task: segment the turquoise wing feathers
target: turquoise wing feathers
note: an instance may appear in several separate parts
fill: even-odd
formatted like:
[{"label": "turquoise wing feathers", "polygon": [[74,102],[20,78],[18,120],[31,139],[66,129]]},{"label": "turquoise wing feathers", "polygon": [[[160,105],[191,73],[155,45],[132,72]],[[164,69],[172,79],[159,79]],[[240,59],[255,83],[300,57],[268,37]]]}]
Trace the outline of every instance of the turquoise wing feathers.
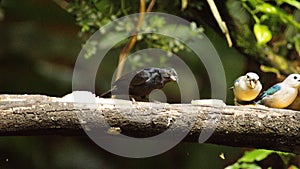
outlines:
[{"label": "turquoise wing feathers", "polygon": [[272,95],[279,91],[281,88],[282,87],[278,84],[275,85],[271,87],[266,91],[264,92],[260,98],[261,99],[267,96]]}]

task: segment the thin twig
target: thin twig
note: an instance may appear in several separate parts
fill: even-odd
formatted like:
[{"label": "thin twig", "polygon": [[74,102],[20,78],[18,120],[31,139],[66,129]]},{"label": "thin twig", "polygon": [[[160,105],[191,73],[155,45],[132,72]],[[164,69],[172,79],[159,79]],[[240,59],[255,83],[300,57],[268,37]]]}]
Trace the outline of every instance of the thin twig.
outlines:
[{"label": "thin twig", "polygon": [[225,35],[226,38],[228,43],[229,47],[232,47],[232,43],[228,29],[226,25],[226,22],[223,21],[214,2],[214,0],[207,0],[207,1],[214,16],[219,25],[220,28]]},{"label": "thin twig", "polygon": [[69,3],[64,0],[53,0],[55,3],[63,9],[67,11],[70,7],[70,3]]},{"label": "thin twig", "polygon": [[149,4],[147,9],[146,12],[151,12],[154,5],[156,1],[157,0],[151,0],[150,4]]},{"label": "thin twig", "polygon": [[138,22],[136,26],[134,34],[130,40],[125,46],[121,52],[119,58],[119,63],[116,78],[116,80],[120,78],[124,67],[125,60],[127,55],[135,44],[137,39],[137,32],[141,25],[143,20],[145,9],[145,2],[144,0],[140,0],[140,11]]}]

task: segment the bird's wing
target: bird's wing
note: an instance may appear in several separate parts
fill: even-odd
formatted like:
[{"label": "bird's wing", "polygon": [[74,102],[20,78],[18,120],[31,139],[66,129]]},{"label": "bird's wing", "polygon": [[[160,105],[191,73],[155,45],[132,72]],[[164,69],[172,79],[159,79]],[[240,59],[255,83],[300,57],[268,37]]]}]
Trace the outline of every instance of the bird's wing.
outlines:
[{"label": "bird's wing", "polygon": [[134,77],[131,82],[131,85],[136,86],[142,85],[145,84],[146,81],[150,79],[148,78],[151,78],[151,72],[147,70],[141,70],[143,71],[139,71]]},{"label": "bird's wing", "polygon": [[274,85],[267,90],[268,91],[263,92],[263,93],[260,98],[261,99],[267,96],[272,95],[279,91],[281,88],[282,87],[278,84]]},{"label": "bird's wing", "polygon": [[237,85],[238,87],[239,83],[241,77],[237,78],[234,82],[233,86],[232,86],[228,89],[233,90]]},{"label": "bird's wing", "polygon": [[127,85],[130,85],[128,84],[135,86],[144,84],[150,77],[150,73],[148,71],[144,70],[140,70],[140,71],[131,72],[124,75],[119,78],[114,84],[114,85],[119,87]]}]

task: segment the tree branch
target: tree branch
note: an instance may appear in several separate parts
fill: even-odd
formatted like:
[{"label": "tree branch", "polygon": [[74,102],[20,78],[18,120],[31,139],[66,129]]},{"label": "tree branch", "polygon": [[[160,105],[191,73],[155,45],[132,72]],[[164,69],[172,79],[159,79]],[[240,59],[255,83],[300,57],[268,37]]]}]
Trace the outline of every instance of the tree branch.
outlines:
[{"label": "tree branch", "polygon": [[[97,104],[97,109],[88,108],[88,104],[80,104],[61,102],[57,102],[58,98],[50,97],[39,95],[0,95],[0,136],[15,135],[42,135],[46,134],[73,135],[80,135],[84,134],[82,129],[87,127],[88,123],[97,128],[105,128],[104,122],[108,123],[112,128],[106,129],[108,134],[118,134],[120,133],[134,137],[147,137],[159,134],[169,128],[176,123],[176,127],[171,131],[178,132],[184,132],[192,124],[185,141],[198,142],[199,135],[203,129],[213,130],[216,125],[208,122],[219,118],[216,128],[212,135],[206,142],[215,144],[232,146],[262,148],[287,151],[300,154],[300,112],[290,110],[253,107],[241,107],[233,106],[217,107],[205,105],[177,104],[153,103],[145,103],[141,102],[133,103],[125,101],[106,99],[98,99],[104,102]],[[78,116],[86,118],[85,120],[79,119]]]}]

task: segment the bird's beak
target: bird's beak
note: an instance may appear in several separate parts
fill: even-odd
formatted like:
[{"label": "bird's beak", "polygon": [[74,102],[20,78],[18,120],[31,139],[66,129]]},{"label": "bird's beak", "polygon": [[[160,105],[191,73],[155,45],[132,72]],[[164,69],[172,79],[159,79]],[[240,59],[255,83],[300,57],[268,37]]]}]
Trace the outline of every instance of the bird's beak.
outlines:
[{"label": "bird's beak", "polygon": [[173,75],[171,75],[170,78],[171,80],[176,82],[177,81],[177,77]]},{"label": "bird's beak", "polygon": [[254,80],[250,80],[250,85],[252,89],[254,89],[256,85],[256,82],[258,82]]}]

